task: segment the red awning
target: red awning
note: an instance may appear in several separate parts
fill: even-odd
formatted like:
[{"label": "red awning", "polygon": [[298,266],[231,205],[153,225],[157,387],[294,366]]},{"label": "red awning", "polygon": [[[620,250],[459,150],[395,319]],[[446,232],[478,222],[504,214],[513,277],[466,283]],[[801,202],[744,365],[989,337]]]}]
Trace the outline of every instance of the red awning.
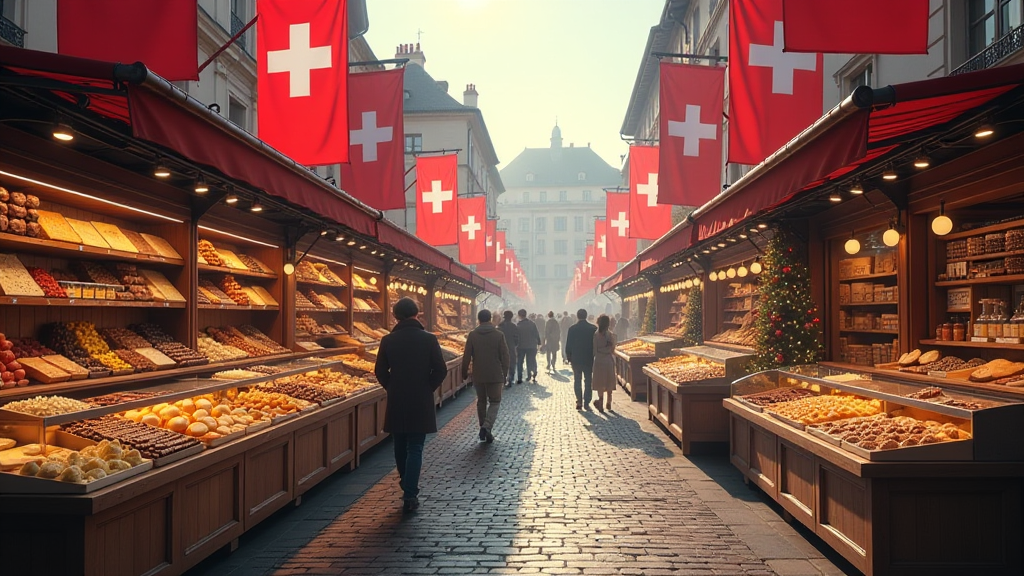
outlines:
[{"label": "red awning", "polygon": [[673,228],[668,234],[657,241],[639,255],[639,271],[643,271],[674,255],[692,246],[695,229],[688,222],[684,223]]},{"label": "red awning", "polygon": [[446,256],[395,225],[385,220],[380,220],[377,226],[377,238],[384,244],[400,252],[438,269],[446,273],[450,272],[452,260]]}]

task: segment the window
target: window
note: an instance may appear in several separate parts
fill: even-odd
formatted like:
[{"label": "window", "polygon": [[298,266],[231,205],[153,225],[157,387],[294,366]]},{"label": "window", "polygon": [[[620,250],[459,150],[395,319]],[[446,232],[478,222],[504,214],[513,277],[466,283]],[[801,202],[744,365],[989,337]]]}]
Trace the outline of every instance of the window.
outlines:
[{"label": "window", "polygon": [[525,203],[530,202],[530,192],[528,191],[524,191],[523,194],[523,202]]},{"label": "window", "polygon": [[559,279],[563,279],[568,277],[567,266],[563,264],[555,264],[554,267],[554,277]]},{"label": "window", "polygon": [[574,240],[574,256],[583,256],[585,253],[585,241],[579,238]]},{"label": "window", "polygon": [[530,254],[529,249],[529,241],[525,240],[521,240],[519,243],[518,252],[521,257],[526,258]]},{"label": "window", "polygon": [[869,63],[858,71],[847,77],[846,85],[847,93],[848,95],[853,93],[858,87],[863,86],[872,87],[873,77],[873,65]]},{"label": "window", "polygon": [[1021,24],[1021,0],[967,0],[968,50],[969,56],[976,55],[1014,28]]},{"label": "window", "polygon": [[583,201],[591,201],[592,199],[592,192],[589,190],[584,190],[582,194],[583,194]]},{"label": "window", "polygon": [[535,255],[544,255],[546,250],[546,243],[544,239],[537,239],[535,246]]},{"label": "window", "polygon": [[526,176],[526,181],[529,182],[533,182],[535,178],[535,175],[532,173],[528,173]]},{"label": "window", "polygon": [[543,203],[547,201],[547,192],[545,191],[540,191],[538,201]]},{"label": "window", "polygon": [[519,232],[529,232],[530,230],[529,224],[530,220],[526,217],[521,217],[523,218],[519,218]]},{"label": "window", "polygon": [[567,230],[567,217],[554,217],[554,232],[563,232]]},{"label": "window", "polygon": [[228,116],[229,120],[237,126],[245,130],[247,129],[247,108],[233,97],[229,97]]},{"label": "window", "polygon": [[411,153],[422,152],[423,148],[422,139],[422,134],[405,134],[405,153]]},{"label": "window", "polygon": [[544,265],[537,265],[536,268],[536,277],[542,279],[546,277],[546,266]]},{"label": "window", "polygon": [[546,217],[537,217],[535,220],[535,227],[534,232],[546,232]]},{"label": "window", "polygon": [[581,216],[574,216],[574,232],[585,232],[585,217]]},{"label": "window", "polygon": [[578,181],[582,181],[586,180],[586,173],[584,172],[579,172],[578,175]]},{"label": "window", "polygon": [[568,200],[567,195],[567,191],[562,190],[564,191],[559,191],[559,202],[565,202]]},{"label": "window", "polygon": [[554,240],[554,255],[567,255],[567,240]]},{"label": "window", "polygon": [[8,20],[13,22],[15,19],[15,4],[14,0],[0,0],[0,16]]}]

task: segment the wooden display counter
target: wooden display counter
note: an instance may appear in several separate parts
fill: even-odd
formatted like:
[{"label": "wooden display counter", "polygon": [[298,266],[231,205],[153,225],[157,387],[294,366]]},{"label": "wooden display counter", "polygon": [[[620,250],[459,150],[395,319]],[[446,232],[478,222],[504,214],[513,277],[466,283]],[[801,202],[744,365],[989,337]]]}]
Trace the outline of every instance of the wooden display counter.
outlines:
[{"label": "wooden display counter", "polygon": [[752,410],[732,398],[723,402],[729,413],[730,460],[744,475],[783,507],[789,515],[798,520],[868,575],[952,575],[975,574],[998,575],[1020,574],[1024,566],[1021,542],[1024,535],[1024,510],[1021,503],[1024,490],[1024,462],[872,462]]},{"label": "wooden display counter", "polygon": [[629,395],[632,401],[647,400],[648,396],[646,377],[641,370],[645,365],[656,360],[656,356],[630,356],[616,349],[613,356],[615,365],[615,372],[618,383]]},{"label": "wooden display counter", "polygon": [[239,536],[338,470],[349,469],[358,464],[358,456],[385,437],[381,430],[386,394],[382,388],[374,388],[240,439],[83,496],[0,495],[5,522],[0,523],[0,557],[4,558],[4,571],[11,574],[162,575],[181,574],[223,546],[233,544]]}]

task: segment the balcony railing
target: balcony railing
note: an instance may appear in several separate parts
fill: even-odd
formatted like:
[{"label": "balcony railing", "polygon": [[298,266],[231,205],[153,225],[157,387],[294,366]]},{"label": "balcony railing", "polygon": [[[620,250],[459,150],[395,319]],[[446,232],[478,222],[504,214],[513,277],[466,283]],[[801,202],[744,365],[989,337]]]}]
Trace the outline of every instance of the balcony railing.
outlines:
[{"label": "balcony railing", "polygon": [[24,41],[25,31],[23,30],[13,22],[4,17],[0,16],[0,38],[15,46],[23,48],[24,46]]},{"label": "balcony railing", "polygon": [[[240,18],[233,12],[231,14],[231,36],[233,37],[244,28],[247,23]],[[237,44],[247,53],[249,53],[249,48],[248,39],[249,33],[247,32],[238,39]]]},{"label": "balcony railing", "polygon": [[1024,48],[1024,24],[1012,30],[950,73],[951,76],[986,69],[992,67],[1018,51]]}]

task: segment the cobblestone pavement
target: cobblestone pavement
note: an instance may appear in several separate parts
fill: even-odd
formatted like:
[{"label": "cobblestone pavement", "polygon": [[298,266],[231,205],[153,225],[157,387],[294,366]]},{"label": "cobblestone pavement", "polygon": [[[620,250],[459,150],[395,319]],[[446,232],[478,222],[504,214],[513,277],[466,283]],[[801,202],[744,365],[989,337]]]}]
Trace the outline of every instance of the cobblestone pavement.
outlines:
[{"label": "cobblestone pavement", "polygon": [[189,576],[241,574],[573,574],[802,575],[839,574],[852,569],[838,557],[827,558],[808,541],[815,538],[788,525],[757,491],[747,487],[724,455],[686,458],[646,416],[646,403],[631,403],[621,389],[615,392],[612,413],[577,412],[568,373],[541,376],[539,385],[525,384],[506,390],[491,445],[477,443],[478,428],[471,390],[441,413],[452,420],[427,445],[421,488],[422,506],[417,514],[402,515],[399,485],[387,442],[351,474],[335,476],[310,493],[302,506],[280,513],[244,538],[236,553],[213,558],[196,567]]}]

